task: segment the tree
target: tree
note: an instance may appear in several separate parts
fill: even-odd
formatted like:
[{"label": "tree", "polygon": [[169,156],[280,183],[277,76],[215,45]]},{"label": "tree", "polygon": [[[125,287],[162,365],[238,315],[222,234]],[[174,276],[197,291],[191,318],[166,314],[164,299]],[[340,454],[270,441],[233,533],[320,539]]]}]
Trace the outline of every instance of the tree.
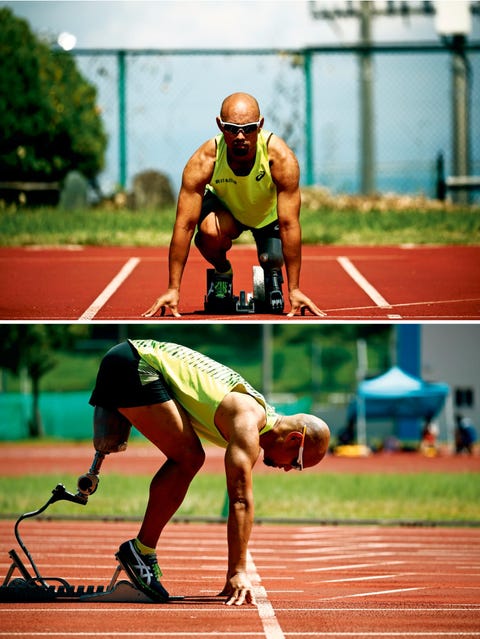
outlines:
[{"label": "tree", "polygon": [[71,170],[78,170],[88,178],[94,178],[103,168],[107,139],[96,103],[96,89],[82,77],[71,54],[64,51],[52,50],[48,44],[39,40],[31,31],[27,22],[14,16],[9,8],[0,8],[0,125],[2,133],[0,137],[0,172],[2,180],[27,181],[59,181]]},{"label": "tree", "polygon": [[0,367],[7,369],[17,376],[25,372],[31,381],[32,403],[31,417],[28,424],[29,433],[30,437],[41,437],[43,433],[43,426],[39,406],[41,378],[56,365],[56,360],[53,354],[56,348],[70,344],[72,340],[72,332],[69,326],[64,325],[16,324],[2,324],[0,328]]}]

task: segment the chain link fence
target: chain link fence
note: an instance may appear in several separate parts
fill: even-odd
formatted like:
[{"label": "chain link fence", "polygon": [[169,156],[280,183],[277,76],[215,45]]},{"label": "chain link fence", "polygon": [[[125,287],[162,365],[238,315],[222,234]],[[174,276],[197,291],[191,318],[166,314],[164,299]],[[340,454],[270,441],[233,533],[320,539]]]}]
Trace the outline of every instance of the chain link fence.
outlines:
[{"label": "chain link fence", "polygon": [[[107,195],[122,187],[129,189],[134,175],[146,170],[156,170],[166,174],[175,190],[179,188],[184,164],[199,145],[218,132],[215,121],[223,98],[236,91],[245,91],[257,96],[267,128],[285,138],[299,158],[303,180],[336,192],[356,193],[361,190],[360,80],[358,50],[309,51],[308,78],[304,51],[249,50],[232,52],[222,51],[75,51],[80,71],[98,88],[98,101],[109,137],[105,171],[100,177],[101,188]],[[373,55],[373,117],[375,189],[380,192],[413,193],[434,197],[436,190],[436,158],[441,151],[444,155],[447,174],[452,173],[452,61],[449,51],[408,49],[406,44],[399,51],[377,52]],[[469,150],[472,174],[480,174],[480,48],[468,50],[470,127]],[[118,63],[122,54],[125,66]]]}]

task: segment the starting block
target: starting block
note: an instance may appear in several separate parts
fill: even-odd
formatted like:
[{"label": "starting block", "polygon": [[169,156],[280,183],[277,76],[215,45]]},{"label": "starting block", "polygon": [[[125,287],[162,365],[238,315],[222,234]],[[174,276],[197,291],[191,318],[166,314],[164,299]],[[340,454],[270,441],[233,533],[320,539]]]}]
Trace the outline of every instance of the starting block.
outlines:
[{"label": "starting block", "polygon": [[[57,485],[48,501],[38,510],[21,515],[16,522],[14,530],[15,536],[20,547],[29,561],[33,570],[33,575],[25,565],[15,549],[9,551],[11,562],[8,572],[0,588],[0,603],[73,601],[104,602],[156,603],[141,591],[128,580],[117,580],[123,568],[118,564],[108,586],[80,585],[75,587],[63,578],[55,577],[45,577],[41,575],[30,553],[21,538],[18,530],[21,520],[41,514],[51,504],[60,500],[65,500],[82,505],[86,505],[89,495],[95,491],[98,480],[98,471],[104,456],[97,452],[90,473],[79,478],[79,491],[75,494],[69,493],[61,483]],[[184,596],[170,597],[165,603],[184,600]],[[20,574],[14,577],[15,570]]]},{"label": "starting block", "polygon": [[282,314],[284,309],[284,300],[281,286],[283,281],[281,269],[265,269],[260,266],[253,266],[253,292],[240,291],[239,296],[231,295],[220,298],[209,298],[208,294],[210,290],[213,277],[214,269],[207,269],[207,294],[204,301],[204,309],[206,313],[219,314],[253,314],[257,313],[270,314]]},{"label": "starting block", "polygon": [[[57,577],[41,577],[32,576],[14,549],[9,552],[12,563],[0,590],[0,602],[39,602],[68,601],[72,600],[79,601],[129,602],[152,603],[152,600],[139,590],[129,581],[125,580],[117,581],[122,568],[118,565],[108,586],[78,585],[74,587],[65,580]],[[22,577],[11,578],[17,568]]]},{"label": "starting block", "polygon": [[[154,603],[148,596],[143,593],[133,584],[128,580],[117,581],[123,568],[118,565],[108,586],[80,585],[75,587],[63,579],[56,577],[36,577],[31,575],[14,549],[9,552],[12,562],[4,582],[0,588],[0,602],[4,603],[33,602],[78,601],[117,603]],[[166,603],[183,600],[183,597],[170,597]],[[11,578],[16,569],[20,572],[21,577]],[[55,586],[52,582],[58,582]]]}]

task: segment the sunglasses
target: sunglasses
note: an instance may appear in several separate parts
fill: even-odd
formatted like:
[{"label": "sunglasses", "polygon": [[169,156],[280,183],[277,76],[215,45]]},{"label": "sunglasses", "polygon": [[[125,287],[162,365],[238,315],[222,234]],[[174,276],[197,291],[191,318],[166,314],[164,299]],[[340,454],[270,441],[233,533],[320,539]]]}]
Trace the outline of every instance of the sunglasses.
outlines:
[{"label": "sunglasses", "polygon": [[300,444],[298,456],[296,461],[292,462],[291,466],[294,470],[303,471],[303,462],[304,446],[307,427],[304,424],[303,428],[302,437]]},{"label": "sunglasses", "polygon": [[238,135],[242,130],[245,135],[255,132],[259,128],[261,120],[257,122],[253,122],[244,124],[236,124],[228,122],[223,122],[220,118],[220,123],[223,129],[229,133],[234,135]]}]

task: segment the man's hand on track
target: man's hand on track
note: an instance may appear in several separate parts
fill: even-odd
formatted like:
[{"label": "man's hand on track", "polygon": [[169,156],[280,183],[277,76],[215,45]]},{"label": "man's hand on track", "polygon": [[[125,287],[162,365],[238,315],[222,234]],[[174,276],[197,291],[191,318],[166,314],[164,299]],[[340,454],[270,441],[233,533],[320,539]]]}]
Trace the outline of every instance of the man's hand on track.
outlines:
[{"label": "man's hand on track", "polygon": [[245,604],[243,603],[256,605],[256,602],[252,585],[247,575],[243,572],[239,572],[227,580],[224,588],[218,596],[227,596],[226,605],[231,606],[233,605],[238,606]]},{"label": "man's hand on track", "polygon": [[146,312],[142,314],[142,317],[152,317],[160,310],[163,317],[167,308],[171,310],[173,317],[182,317],[178,311],[179,293],[177,289],[169,289],[164,295],[160,296]]},{"label": "man's hand on track", "polygon": [[327,315],[317,307],[314,302],[301,292],[300,289],[296,289],[291,291],[289,296],[290,296],[291,309],[287,316],[287,317],[291,317],[295,316],[295,314],[303,309],[307,309],[314,315],[320,317],[324,317]]}]

